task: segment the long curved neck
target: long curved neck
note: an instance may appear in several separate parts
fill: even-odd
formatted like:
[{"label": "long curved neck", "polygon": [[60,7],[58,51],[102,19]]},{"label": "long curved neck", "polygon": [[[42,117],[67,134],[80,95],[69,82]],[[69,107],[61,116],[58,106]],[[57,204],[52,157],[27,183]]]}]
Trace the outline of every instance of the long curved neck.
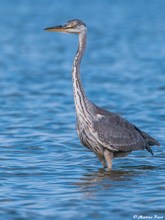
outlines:
[{"label": "long curved neck", "polygon": [[90,103],[85,94],[85,92],[81,82],[80,73],[80,64],[85,51],[86,45],[86,29],[79,34],[79,43],[77,52],[74,59],[72,73],[73,88],[74,94],[74,99],[76,110],[77,115],[85,114],[88,110],[90,106]]}]

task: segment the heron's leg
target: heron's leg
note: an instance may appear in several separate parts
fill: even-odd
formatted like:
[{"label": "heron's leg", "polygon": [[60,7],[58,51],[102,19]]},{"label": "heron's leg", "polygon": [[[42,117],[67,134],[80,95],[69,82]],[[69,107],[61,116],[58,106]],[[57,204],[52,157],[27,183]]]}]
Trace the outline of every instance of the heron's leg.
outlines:
[{"label": "heron's leg", "polygon": [[97,155],[97,156],[102,164],[104,168],[106,168],[106,164],[105,159],[102,155]]},{"label": "heron's leg", "polygon": [[104,157],[107,163],[108,169],[109,170],[111,170],[112,166],[112,161],[114,156],[112,151],[111,153],[110,151],[105,149],[104,152]]}]

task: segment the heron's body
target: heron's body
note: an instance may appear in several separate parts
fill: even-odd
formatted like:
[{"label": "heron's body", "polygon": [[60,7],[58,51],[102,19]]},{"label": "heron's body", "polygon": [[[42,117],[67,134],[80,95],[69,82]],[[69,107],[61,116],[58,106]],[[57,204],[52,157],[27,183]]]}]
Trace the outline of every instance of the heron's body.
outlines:
[{"label": "heron's body", "polygon": [[97,106],[88,100],[84,91],[80,78],[80,66],[81,60],[84,54],[86,46],[86,34],[87,32],[86,25],[81,21],[77,19],[75,20],[69,21],[66,25],[62,26],[58,26],[45,29],[51,31],[56,31],[62,32],[75,33],[79,35],[79,44],[77,52],[74,60],[72,72],[72,76],[75,106],[76,110],[77,128],[78,135],[80,139],[81,143],[94,152],[102,163],[104,167],[108,166],[110,170],[112,165],[112,160],[114,157],[126,155],[132,151],[137,150],[142,150],[146,149],[153,154],[150,146],[159,145],[159,142],[153,138],[149,135],[142,131],[132,124],[118,115],[107,111]]}]

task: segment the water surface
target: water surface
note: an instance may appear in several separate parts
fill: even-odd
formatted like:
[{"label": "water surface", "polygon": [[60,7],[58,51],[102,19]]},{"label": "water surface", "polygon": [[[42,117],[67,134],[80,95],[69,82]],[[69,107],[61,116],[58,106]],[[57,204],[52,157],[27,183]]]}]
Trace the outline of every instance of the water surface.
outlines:
[{"label": "water surface", "polygon": [[[2,0],[0,4],[0,43],[1,47],[0,60],[0,85],[1,89],[0,102],[0,149],[1,153],[0,162],[0,220],[18,219],[116,219],[120,220],[136,218],[141,215],[154,217],[156,215],[165,217],[164,204],[165,204],[164,163],[165,156],[164,149],[164,128],[165,114],[164,110],[165,96],[165,24],[164,1],[127,1],[77,1],[73,0],[65,1],[50,1]],[[80,18],[88,24],[88,48],[82,63],[81,73],[84,87],[89,98],[99,106],[118,113],[159,140],[162,147],[153,147],[154,157],[146,151],[134,152],[127,157],[114,160],[112,172],[103,171],[97,157],[80,145],[75,129],[75,111],[74,107],[71,77],[71,68],[73,59],[77,46],[77,36],[43,32],[43,28],[58,24],[62,24],[72,18]]]}]

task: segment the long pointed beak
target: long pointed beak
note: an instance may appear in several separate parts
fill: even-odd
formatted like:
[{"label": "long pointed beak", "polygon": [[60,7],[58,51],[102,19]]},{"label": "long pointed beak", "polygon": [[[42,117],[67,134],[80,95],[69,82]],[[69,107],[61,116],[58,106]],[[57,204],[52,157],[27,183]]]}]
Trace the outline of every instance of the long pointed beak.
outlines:
[{"label": "long pointed beak", "polygon": [[57,26],[47,28],[43,29],[50,32],[67,32],[67,28],[65,26],[59,25]]}]

